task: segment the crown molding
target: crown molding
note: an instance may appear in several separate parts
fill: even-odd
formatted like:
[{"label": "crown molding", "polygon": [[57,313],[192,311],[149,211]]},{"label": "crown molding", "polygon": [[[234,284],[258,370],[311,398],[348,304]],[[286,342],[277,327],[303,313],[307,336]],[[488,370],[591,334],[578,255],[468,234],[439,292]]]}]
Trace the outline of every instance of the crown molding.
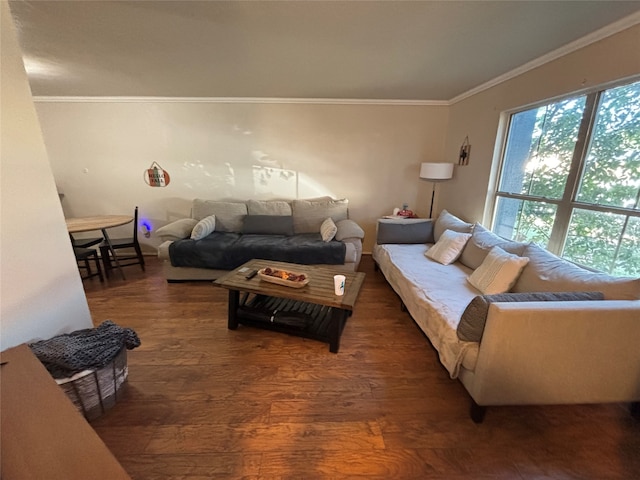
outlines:
[{"label": "crown molding", "polygon": [[449,100],[447,104],[452,105],[472,96],[525,73],[531,70],[578,50],[596,42],[634,26],[640,23],[640,11],[639,11],[604,27],[548,53],[491,80],[457,96]]},{"label": "crown molding", "polygon": [[471,89],[449,100],[362,99],[314,98],[242,97],[164,97],[142,96],[34,96],[33,101],[39,103],[208,103],[231,104],[300,104],[323,105],[377,105],[400,106],[450,106],[541,66],[636,25],[640,23],[640,10],[604,27],[520,66]]},{"label": "crown molding", "polygon": [[376,99],[335,99],[313,98],[282,98],[260,97],[179,97],[111,96],[34,96],[33,100],[37,103],[207,103],[230,104],[303,104],[330,105],[380,105],[403,106],[449,106],[449,101],[424,100]]}]

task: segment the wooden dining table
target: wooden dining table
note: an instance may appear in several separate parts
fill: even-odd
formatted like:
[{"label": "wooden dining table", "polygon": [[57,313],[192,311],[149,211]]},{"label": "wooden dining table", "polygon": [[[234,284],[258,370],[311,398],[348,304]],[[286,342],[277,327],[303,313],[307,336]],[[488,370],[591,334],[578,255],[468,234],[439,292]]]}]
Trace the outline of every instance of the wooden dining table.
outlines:
[{"label": "wooden dining table", "polygon": [[128,215],[97,215],[93,216],[65,218],[67,229],[70,234],[100,230],[103,236],[118,269],[124,281],[125,276],[122,268],[120,264],[107,231],[107,229],[127,224],[133,221],[133,217]]}]

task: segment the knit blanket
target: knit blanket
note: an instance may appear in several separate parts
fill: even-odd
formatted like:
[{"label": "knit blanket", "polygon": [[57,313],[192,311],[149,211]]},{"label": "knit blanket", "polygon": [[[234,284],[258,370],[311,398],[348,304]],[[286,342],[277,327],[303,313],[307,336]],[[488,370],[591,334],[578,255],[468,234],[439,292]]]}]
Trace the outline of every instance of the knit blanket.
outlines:
[{"label": "knit blanket", "polygon": [[54,378],[65,378],[87,369],[99,369],[110,363],[124,346],[130,350],[139,346],[140,341],[135,331],[129,328],[122,328],[108,319],[96,328],[79,330],[66,334],[59,335],[50,339],[36,342],[29,345],[32,351]]}]

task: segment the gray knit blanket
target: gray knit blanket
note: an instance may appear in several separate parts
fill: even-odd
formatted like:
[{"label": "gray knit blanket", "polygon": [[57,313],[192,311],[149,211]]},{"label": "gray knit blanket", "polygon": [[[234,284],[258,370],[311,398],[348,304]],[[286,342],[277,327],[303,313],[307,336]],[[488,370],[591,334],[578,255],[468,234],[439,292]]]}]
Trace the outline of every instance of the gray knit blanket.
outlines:
[{"label": "gray knit blanket", "polygon": [[96,328],[79,330],[66,334],[59,335],[50,339],[33,343],[29,345],[33,352],[54,378],[65,378],[86,369],[100,369],[112,361],[124,346],[130,350],[139,346],[140,341],[135,331],[129,328],[122,328],[108,319]]}]

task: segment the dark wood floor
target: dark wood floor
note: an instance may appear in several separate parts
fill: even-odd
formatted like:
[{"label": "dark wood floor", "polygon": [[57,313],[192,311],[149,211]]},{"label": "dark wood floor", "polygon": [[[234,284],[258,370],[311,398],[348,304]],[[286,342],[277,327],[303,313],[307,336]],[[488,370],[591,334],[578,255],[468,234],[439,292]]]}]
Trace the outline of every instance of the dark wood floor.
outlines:
[{"label": "dark wood floor", "polygon": [[505,407],[489,409],[483,425],[473,424],[468,415],[469,399],[462,386],[448,377],[434,350],[407,314],[401,311],[396,296],[366,256],[360,269],[368,274],[355,311],[345,327],[339,354],[330,353],[326,344],[242,326],[230,332],[226,324],[226,291],[205,283],[168,284],[162,279],[157,261],[150,257],[146,275],[136,267],[127,268],[127,281],[116,279],[103,285],[96,279],[84,281],[95,325],[107,319],[136,330],[143,343],[129,354],[129,384],[124,396],[113,409],[92,424],[134,480],[375,478],[380,479],[640,479],[640,425],[632,420],[624,405]]}]

